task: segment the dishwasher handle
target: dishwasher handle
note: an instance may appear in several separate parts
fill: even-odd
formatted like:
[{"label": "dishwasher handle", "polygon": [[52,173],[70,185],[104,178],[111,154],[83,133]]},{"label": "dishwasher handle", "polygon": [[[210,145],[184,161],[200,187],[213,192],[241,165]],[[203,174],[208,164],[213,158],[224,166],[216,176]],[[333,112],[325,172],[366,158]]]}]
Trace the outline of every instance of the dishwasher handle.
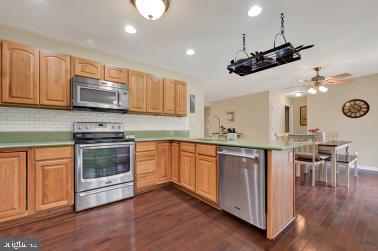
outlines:
[{"label": "dishwasher handle", "polygon": [[228,152],[224,152],[218,151],[218,154],[221,155],[230,156],[235,157],[246,158],[254,160],[258,160],[259,159],[258,155],[252,155],[240,154]]}]

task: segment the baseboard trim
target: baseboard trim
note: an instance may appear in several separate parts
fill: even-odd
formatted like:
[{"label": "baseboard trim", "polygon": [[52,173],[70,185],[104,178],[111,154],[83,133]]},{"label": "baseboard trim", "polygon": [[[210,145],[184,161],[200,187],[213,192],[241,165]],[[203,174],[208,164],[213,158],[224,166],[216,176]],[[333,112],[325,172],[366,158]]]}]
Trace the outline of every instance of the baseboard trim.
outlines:
[{"label": "baseboard trim", "polygon": [[378,167],[364,166],[359,165],[358,168],[358,169],[362,170],[377,171],[378,171]]}]

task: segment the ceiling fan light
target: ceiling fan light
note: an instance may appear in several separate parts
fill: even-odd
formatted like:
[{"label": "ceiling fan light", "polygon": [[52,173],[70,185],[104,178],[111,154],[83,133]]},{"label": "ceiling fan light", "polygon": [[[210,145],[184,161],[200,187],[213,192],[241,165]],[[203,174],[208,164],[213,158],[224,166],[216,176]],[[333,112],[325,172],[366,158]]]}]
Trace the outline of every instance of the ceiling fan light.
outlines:
[{"label": "ceiling fan light", "polygon": [[294,95],[297,97],[300,97],[304,94],[302,92],[298,92]]},{"label": "ceiling fan light", "polygon": [[140,14],[145,18],[151,21],[161,18],[168,8],[169,4],[168,0],[131,0],[131,1],[135,6]]},{"label": "ceiling fan light", "polygon": [[328,88],[324,86],[319,86],[319,91],[325,93],[328,91]]},{"label": "ceiling fan light", "polygon": [[307,92],[310,94],[316,94],[317,92],[317,91],[314,87],[310,87],[312,88],[309,88]]}]

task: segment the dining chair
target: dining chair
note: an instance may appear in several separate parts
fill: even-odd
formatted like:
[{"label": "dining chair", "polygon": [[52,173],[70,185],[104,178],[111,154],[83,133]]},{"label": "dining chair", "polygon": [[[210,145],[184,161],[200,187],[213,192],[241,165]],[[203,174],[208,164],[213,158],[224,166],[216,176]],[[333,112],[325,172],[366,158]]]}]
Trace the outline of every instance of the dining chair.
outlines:
[{"label": "dining chair", "polygon": [[[344,154],[337,154],[336,157],[337,169],[339,166],[340,165],[345,166],[345,185],[348,189],[349,188],[350,174],[350,170],[353,166],[354,168],[354,176],[357,177],[358,177],[358,152],[355,152],[354,155]],[[325,173],[327,173],[327,167],[330,162],[330,159],[326,159],[325,162],[324,166],[325,170]],[[339,172],[336,173],[339,174]]]},{"label": "dining chair", "polygon": [[287,142],[288,140],[289,133],[283,133],[285,132],[277,133],[276,131],[275,136],[277,141],[280,142]]},{"label": "dining chair", "polygon": [[295,161],[294,161],[296,169],[296,177],[300,176],[300,169],[301,165],[307,166],[311,166],[312,178],[312,186],[315,186],[315,174],[316,168],[318,165],[323,172],[325,158],[326,159],[330,157],[326,155],[322,155],[318,153],[318,146],[316,143],[316,137],[313,135],[289,135],[288,138],[289,142],[293,142],[308,143],[307,145],[295,148]]}]

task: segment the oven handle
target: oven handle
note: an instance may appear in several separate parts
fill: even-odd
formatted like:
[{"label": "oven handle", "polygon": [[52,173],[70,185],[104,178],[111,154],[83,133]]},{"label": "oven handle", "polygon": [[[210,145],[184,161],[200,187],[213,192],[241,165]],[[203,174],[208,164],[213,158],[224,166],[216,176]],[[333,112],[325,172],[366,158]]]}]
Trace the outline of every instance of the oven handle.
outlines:
[{"label": "oven handle", "polygon": [[90,144],[80,144],[77,146],[81,149],[97,149],[114,148],[119,148],[127,146],[132,146],[136,143],[132,142],[125,142],[123,143],[108,143]]},{"label": "oven handle", "polygon": [[109,187],[105,187],[103,188],[97,189],[94,191],[83,192],[79,193],[79,196],[85,196],[100,193],[102,192],[114,190],[125,187],[134,186],[134,184],[133,182],[129,182],[131,183],[117,185]]}]

